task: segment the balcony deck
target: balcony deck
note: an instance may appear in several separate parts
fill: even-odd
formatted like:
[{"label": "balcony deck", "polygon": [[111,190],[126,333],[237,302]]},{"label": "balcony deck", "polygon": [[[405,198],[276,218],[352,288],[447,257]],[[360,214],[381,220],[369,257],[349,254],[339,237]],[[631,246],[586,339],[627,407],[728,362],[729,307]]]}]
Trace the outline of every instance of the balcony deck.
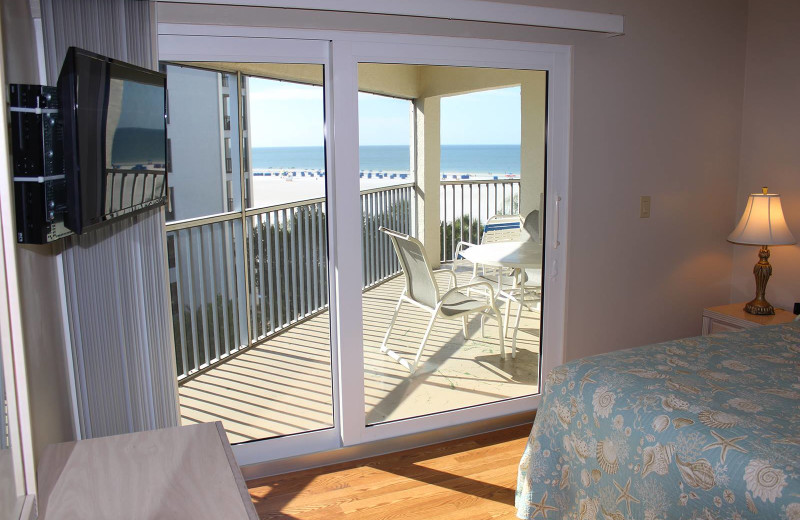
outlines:
[{"label": "balcony deck", "polygon": [[[410,377],[407,370],[378,349],[405,281],[401,275],[365,292],[363,296],[366,411],[368,424],[426,414],[531,394],[538,391],[540,319],[537,311],[524,310],[518,335],[516,360],[510,357],[512,327],[506,340],[507,360],[500,360],[496,323],[487,319],[485,339],[481,335],[478,317],[471,319],[467,340],[463,338],[460,321],[437,320],[416,373]],[[332,417],[329,332],[329,315],[327,311],[288,328],[282,333],[185,383],[179,389],[182,424],[221,420],[233,443],[332,427]],[[405,357],[413,358],[427,324],[427,313],[411,306],[403,307],[388,346]],[[458,278],[465,283],[469,275],[463,272]],[[511,309],[512,323],[516,308]]]}]

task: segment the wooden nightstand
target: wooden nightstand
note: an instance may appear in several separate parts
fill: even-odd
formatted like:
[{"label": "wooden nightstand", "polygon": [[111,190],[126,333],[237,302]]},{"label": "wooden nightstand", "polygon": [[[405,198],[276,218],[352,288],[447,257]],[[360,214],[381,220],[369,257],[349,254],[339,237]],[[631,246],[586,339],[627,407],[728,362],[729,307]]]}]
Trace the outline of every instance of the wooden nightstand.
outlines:
[{"label": "wooden nightstand", "polygon": [[706,335],[719,332],[736,331],[767,325],[772,325],[786,323],[795,319],[795,315],[785,310],[776,308],[774,315],[753,315],[744,311],[744,303],[736,303],[703,309],[702,335]]}]

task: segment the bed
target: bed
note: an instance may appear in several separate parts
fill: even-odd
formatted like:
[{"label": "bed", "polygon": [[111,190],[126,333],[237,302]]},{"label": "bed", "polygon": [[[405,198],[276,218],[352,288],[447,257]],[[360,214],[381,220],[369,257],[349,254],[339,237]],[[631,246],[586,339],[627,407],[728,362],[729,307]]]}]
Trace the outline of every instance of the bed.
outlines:
[{"label": "bed", "polygon": [[762,519],[800,520],[800,321],[787,324],[667,342],[581,359],[553,369],[546,379],[543,398],[519,467],[516,503],[518,517],[585,520]]}]

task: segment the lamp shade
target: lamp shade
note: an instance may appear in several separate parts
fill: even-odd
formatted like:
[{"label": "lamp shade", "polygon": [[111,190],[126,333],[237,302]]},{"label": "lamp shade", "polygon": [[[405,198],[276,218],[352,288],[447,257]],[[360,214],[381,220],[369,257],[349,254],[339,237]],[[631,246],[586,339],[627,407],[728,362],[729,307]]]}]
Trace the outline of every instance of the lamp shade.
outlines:
[{"label": "lamp shade", "polygon": [[762,245],[782,245],[795,244],[796,240],[788,228],[782,210],[779,194],[769,194],[765,188],[763,194],[750,194],[743,214],[738,224],[728,237],[728,241],[741,244]]}]

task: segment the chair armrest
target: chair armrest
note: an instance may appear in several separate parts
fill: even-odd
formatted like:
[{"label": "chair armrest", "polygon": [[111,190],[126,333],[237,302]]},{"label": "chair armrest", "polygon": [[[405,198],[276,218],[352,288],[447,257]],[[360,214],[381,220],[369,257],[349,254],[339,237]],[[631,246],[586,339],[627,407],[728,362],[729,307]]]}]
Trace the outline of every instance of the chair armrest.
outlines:
[{"label": "chair armrest", "polygon": [[494,289],[490,283],[486,282],[474,282],[459,287],[455,287],[447,291],[441,298],[442,301],[451,293],[465,289],[477,288],[481,287],[482,288],[488,289],[489,295],[489,302],[493,303],[495,299]]},{"label": "chair armrest", "polygon": [[458,284],[457,277],[455,272],[451,270],[441,269],[433,272],[434,276],[441,273],[446,273],[450,275],[450,279],[448,282],[448,293],[450,289],[450,283],[454,283],[453,288],[458,288]]}]

